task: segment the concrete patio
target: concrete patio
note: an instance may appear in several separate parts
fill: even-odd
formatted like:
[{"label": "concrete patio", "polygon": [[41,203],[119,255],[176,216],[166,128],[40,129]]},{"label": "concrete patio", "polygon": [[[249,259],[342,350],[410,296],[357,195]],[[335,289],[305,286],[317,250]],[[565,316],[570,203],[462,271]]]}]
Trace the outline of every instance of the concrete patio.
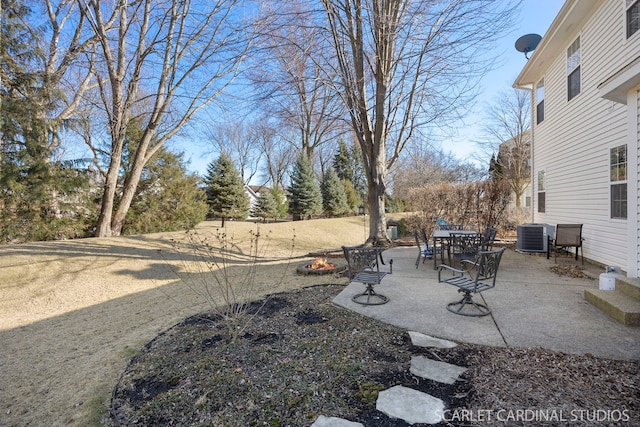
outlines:
[{"label": "concrete patio", "polygon": [[[393,274],[385,277],[381,284],[376,286],[376,291],[390,298],[389,303],[378,306],[364,306],[351,301],[352,296],[363,291],[364,287],[361,283],[351,283],[334,300],[335,304],[408,330],[454,341],[494,346],[527,347],[542,347],[550,350],[575,354],[590,354],[597,357],[626,360],[640,360],[640,327],[625,326],[610,318],[586,301],[583,296],[585,289],[598,289],[599,275],[605,270],[585,263],[584,270],[591,278],[575,278],[557,275],[549,269],[555,262],[540,254],[524,254],[508,249],[503,256],[495,288],[483,293],[483,297],[492,311],[491,315],[478,318],[456,315],[446,309],[447,303],[461,299],[456,287],[438,282],[437,272],[429,260],[415,268],[415,262],[418,252],[417,247],[399,247],[385,251],[385,260],[393,259]],[[558,259],[558,264],[574,264],[575,260],[568,258]]]}]

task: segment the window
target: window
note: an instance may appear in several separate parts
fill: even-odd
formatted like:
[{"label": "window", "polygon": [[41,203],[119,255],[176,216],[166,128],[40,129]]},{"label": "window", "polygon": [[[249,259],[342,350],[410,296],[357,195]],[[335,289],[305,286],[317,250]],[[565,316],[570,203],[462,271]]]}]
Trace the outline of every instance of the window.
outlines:
[{"label": "window", "polygon": [[571,100],[580,93],[581,87],[580,67],[581,63],[580,42],[580,38],[578,37],[567,50],[567,69],[568,91],[568,100]]},{"label": "window", "polygon": [[536,92],[535,96],[536,106],[536,124],[540,124],[544,119],[544,79],[541,79],[536,86]]},{"label": "window", "polygon": [[626,22],[627,38],[629,38],[635,34],[640,28],[640,0],[626,0]]},{"label": "window", "polygon": [[627,144],[610,149],[610,170],[611,192],[611,218],[616,219],[627,219],[627,173]]},{"label": "window", "polygon": [[539,171],[538,174],[538,212],[543,214],[546,210],[546,171]]}]

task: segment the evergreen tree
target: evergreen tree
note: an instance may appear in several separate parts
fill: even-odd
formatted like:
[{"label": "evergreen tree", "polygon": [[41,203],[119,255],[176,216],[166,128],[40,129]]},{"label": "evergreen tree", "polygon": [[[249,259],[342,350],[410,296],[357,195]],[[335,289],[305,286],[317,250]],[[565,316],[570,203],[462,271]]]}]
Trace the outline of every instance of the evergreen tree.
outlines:
[{"label": "evergreen tree", "polygon": [[324,212],[329,216],[335,216],[344,214],[349,211],[349,207],[346,194],[343,186],[334,168],[329,167],[325,173],[321,188]]},{"label": "evergreen tree", "polygon": [[271,189],[270,191],[276,204],[276,218],[282,218],[286,217],[288,213],[289,207],[288,201],[286,195],[283,190],[278,187]]},{"label": "evergreen tree", "polygon": [[59,124],[47,118],[50,112],[56,109],[56,98],[45,83],[46,74],[39,68],[44,61],[44,56],[39,48],[41,41],[41,35],[27,24],[32,10],[20,0],[2,3],[0,34],[0,233],[0,240],[16,242],[34,240],[46,240],[84,236],[89,227],[87,223],[90,212],[83,200],[88,184],[88,175],[76,167],[81,163],[54,161],[54,151],[59,141],[58,134]]},{"label": "evergreen tree", "polygon": [[344,181],[349,181],[352,187],[357,191],[362,199],[366,193],[366,179],[364,173],[362,154],[359,146],[355,144],[349,146],[342,140],[338,140],[338,150],[334,157],[333,166],[339,178]]},{"label": "evergreen tree", "polygon": [[295,165],[291,178],[289,213],[293,215],[294,219],[302,219],[307,216],[322,213],[322,197],[319,185],[315,178],[310,160],[305,155],[300,155]]},{"label": "evergreen tree", "polygon": [[261,192],[256,204],[251,210],[251,216],[260,218],[264,221],[270,218],[274,219],[278,217],[278,205],[270,189],[269,190],[266,189]]},{"label": "evergreen tree", "polygon": [[207,195],[207,202],[209,206],[209,216],[215,218],[221,217],[224,225],[225,218],[238,219],[246,219],[249,208],[249,197],[237,169],[230,158],[226,154],[222,154],[217,160],[209,164],[205,181],[207,187],[206,191]]},{"label": "evergreen tree", "polygon": [[359,207],[364,203],[361,196],[354,188],[351,181],[346,180],[342,180],[341,182],[343,186],[350,212],[354,213],[358,212]]},{"label": "evergreen tree", "polygon": [[183,154],[174,154],[162,147],[146,165],[125,222],[123,230],[124,234],[134,234],[191,229],[206,218],[208,210],[205,191],[198,187],[199,179],[196,175],[188,173],[183,161]]}]

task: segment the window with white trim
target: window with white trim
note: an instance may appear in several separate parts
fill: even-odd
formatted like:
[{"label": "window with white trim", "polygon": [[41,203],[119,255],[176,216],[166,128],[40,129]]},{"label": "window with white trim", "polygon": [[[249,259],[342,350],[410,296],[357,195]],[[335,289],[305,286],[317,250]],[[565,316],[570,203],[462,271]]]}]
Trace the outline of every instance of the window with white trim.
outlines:
[{"label": "window with white trim", "polygon": [[538,207],[537,211],[540,213],[544,213],[546,210],[546,171],[538,171],[538,180],[537,184],[538,190],[537,195],[538,203]]},{"label": "window with white trim", "polygon": [[544,119],[544,94],[545,90],[544,85],[544,78],[537,83],[536,88],[535,96],[536,108],[536,124],[540,124]]},{"label": "window with white trim", "polygon": [[567,66],[568,100],[571,100],[581,92],[581,60],[580,37],[578,37],[567,50]]},{"label": "window with white trim", "polygon": [[611,198],[610,202],[612,219],[627,219],[627,144],[610,149],[610,176]]},{"label": "window with white trim", "polygon": [[628,39],[635,34],[640,28],[640,0],[625,0],[626,14],[626,35]]}]

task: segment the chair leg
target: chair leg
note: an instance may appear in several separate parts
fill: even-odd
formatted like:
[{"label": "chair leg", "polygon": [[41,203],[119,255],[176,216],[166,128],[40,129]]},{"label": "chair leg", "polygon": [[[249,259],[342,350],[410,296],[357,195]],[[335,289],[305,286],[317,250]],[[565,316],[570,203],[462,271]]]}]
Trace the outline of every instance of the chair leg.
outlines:
[{"label": "chair leg", "polygon": [[[462,316],[479,317],[488,315],[492,312],[486,305],[478,303],[474,301],[470,292],[462,290],[458,291],[464,293],[463,297],[460,301],[449,303],[446,309],[455,314],[464,315]],[[475,307],[475,312],[463,312],[463,310],[467,305]]]},{"label": "chair leg", "polygon": [[376,293],[373,288],[373,284],[366,284],[366,288],[364,292],[356,295],[352,297],[352,301],[359,304],[364,305],[381,305],[387,303],[389,300],[389,298],[383,295]]}]

